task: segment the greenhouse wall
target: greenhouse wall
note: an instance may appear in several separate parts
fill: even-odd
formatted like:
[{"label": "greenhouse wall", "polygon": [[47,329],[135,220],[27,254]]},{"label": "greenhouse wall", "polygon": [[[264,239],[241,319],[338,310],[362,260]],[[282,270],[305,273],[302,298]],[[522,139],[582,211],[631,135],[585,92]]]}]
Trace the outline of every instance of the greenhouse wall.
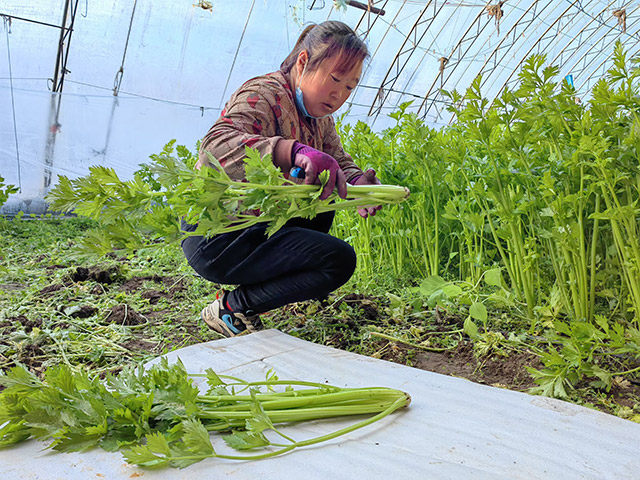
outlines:
[{"label": "greenhouse wall", "polygon": [[[147,160],[149,155],[160,151],[165,143],[174,138],[193,149],[197,140],[213,123],[217,115],[211,110],[203,112],[198,108],[136,97],[69,94],[55,94],[44,92],[14,91],[16,110],[16,122],[19,126],[17,149],[13,130],[9,128],[0,129],[0,171],[6,183],[20,187],[20,192],[11,196],[0,212],[11,216],[19,211],[38,214],[45,213],[47,208],[43,197],[56,182],[58,174],[73,178],[87,174],[92,165],[110,166],[123,178],[129,178],[139,165]],[[4,97],[5,89],[1,89],[0,94]],[[3,118],[8,112],[3,108]],[[3,126],[11,122],[3,121]]]},{"label": "greenhouse wall", "polygon": [[[19,212],[42,214],[48,209],[43,198],[60,174],[73,178],[87,174],[92,165],[110,166],[123,178],[127,178],[144,162],[172,139],[192,150],[219,115],[226,97],[249,77],[277,69],[288,46],[255,41],[256,35],[266,39],[269,33],[259,19],[271,6],[257,1],[252,13],[251,36],[240,42],[251,3],[217,2],[215,13],[188,2],[115,1],[111,2],[69,2],[72,8],[78,6],[71,36],[64,46],[69,48],[62,93],[52,92],[52,85],[65,2],[36,1],[27,6],[22,2],[10,0],[0,6],[0,14],[11,15],[11,20],[0,20],[0,174],[5,182],[21,188],[0,209],[1,214],[13,215]],[[122,66],[121,83],[115,96],[115,86]]]}]

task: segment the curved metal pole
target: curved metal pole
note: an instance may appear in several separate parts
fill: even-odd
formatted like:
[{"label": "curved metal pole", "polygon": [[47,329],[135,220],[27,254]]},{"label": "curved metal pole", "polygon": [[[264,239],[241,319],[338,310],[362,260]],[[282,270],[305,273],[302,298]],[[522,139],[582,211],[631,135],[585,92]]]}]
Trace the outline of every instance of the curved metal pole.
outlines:
[{"label": "curved metal pole", "polygon": [[[431,42],[428,47],[423,47],[423,54],[412,73],[407,80],[406,85],[409,85],[414,77],[418,71],[424,60],[432,49],[436,41],[440,34],[444,31],[447,26],[445,22],[437,33],[434,36],[433,34]],[[457,3],[453,12],[451,16],[455,15],[455,12],[461,7],[466,5],[461,3]],[[395,110],[399,105],[402,97],[399,97],[394,106]],[[417,98],[422,98],[422,95],[413,95]]]},{"label": "curved metal pole", "polygon": [[480,86],[483,86],[487,81],[491,74],[485,76],[484,74],[486,66],[490,63],[492,58],[494,58],[494,69],[500,63],[496,61],[498,53],[503,45],[511,35],[513,32],[514,36],[514,40],[507,48],[505,52],[500,52],[505,57],[508,53],[516,44],[517,40],[520,36],[516,37],[515,31],[527,15],[532,11],[533,18],[527,25],[520,35],[523,35],[526,30],[533,24],[533,19],[537,18],[537,16],[549,7],[555,1],[551,0],[539,11],[537,11],[538,2],[533,2],[527,10],[526,10],[492,52],[487,58],[479,70],[478,75],[484,75]]},{"label": "curved metal pole", "polygon": [[[602,53],[604,49],[604,44],[598,53],[594,53],[594,48],[587,50],[568,70],[568,71],[577,75],[586,70],[595,60],[597,55]],[[614,32],[614,38],[608,41],[607,44],[609,46],[623,36],[623,32],[619,29],[617,25],[609,26],[609,30],[604,33],[598,40],[596,44],[605,42],[612,32]],[[576,71],[575,69],[582,61],[585,61],[580,69]],[[637,12],[640,8],[640,6],[635,8],[632,13]],[[586,59],[590,56],[592,57],[587,64]],[[611,58],[608,54],[606,58]],[[630,14],[627,18],[631,18]],[[606,60],[602,63],[606,62]]]},{"label": "curved metal pole", "polygon": [[345,3],[350,6],[381,16],[385,15],[385,11],[383,7],[382,9],[372,6],[370,1],[368,4],[364,4],[355,0],[345,0]]},{"label": "curved metal pole", "polygon": [[[539,3],[536,1],[531,4],[514,23],[509,30],[486,58],[482,65],[474,77],[482,76],[481,87],[484,85],[494,70],[501,63],[496,60],[499,52],[502,54],[502,58],[506,57],[509,51],[517,44],[519,39],[525,36],[524,34],[539,16],[545,10],[555,2],[551,0],[539,11],[537,10]],[[460,82],[460,80],[469,70],[473,62],[469,62],[467,66],[458,78],[458,80],[450,90],[455,90]],[[494,59],[494,67],[490,70],[486,69],[487,65]],[[451,112],[448,123],[450,125],[455,118],[455,114]],[[512,35],[514,36],[510,44],[504,45]],[[517,33],[518,28],[524,24],[524,28],[521,32]],[[485,71],[489,71],[489,75],[484,75]],[[525,20],[527,16],[532,17]],[[502,53],[499,51],[505,49]]]},{"label": "curved metal pole", "polygon": [[[424,16],[434,0],[429,0],[425,6],[420,12],[415,22],[408,33],[391,63],[380,85],[379,90],[383,92],[387,84],[387,81],[395,67],[397,72],[395,77],[392,81],[392,85],[394,85],[399,75],[404,68],[404,64],[401,68],[395,65],[402,54],[405,53],[405,47],[410,41],[412,35],[421,23],[422,17]],[[376,98],[372,103],[368,113],[370,117],[374,111],[376,103],[379,100]],[[444,3],[441,3],[440,10],[432,16],[430,20],[426,20],[431,24],[439,12],[444,7]],[[381,103],[384,104],[390,93],[386,92]],[[409,52],[409,59],[415,51],[415,45]],[[424,32],[415,44],[417,45],[424,35],[427,29]],[[377,112],[379,113],[380,109],[378,107]]]},{"label": "curved metal pole", "polygon": [[[582,45],[582,41],[588,41],[598,32],[603,25],[602,22],[598,21],[598,17],[604,13],[614,2],[616,0],[613,0],[595,16],[592,16],[590,21],[575,35],[569,40],[558,54],[554,58],[551,62],[547,62],[551,65],[555,65],[558,59],[568,50],[573,49],[569,58],[572,58]],[[593,30],[587,38],[583,40],[579,40],[584,32],[588,30],[589,26],[595,22],[599,22],[599,26]],[[573,46],[576,42],[580,42],[580,46],[574,48]],[[543,53],[552,44],[550,41],[549,45],[542,50]],[[488,77],[483,78],[482,84],[484,85]],[[539,40],[537,43],[547,34],[545,33]],[[496,94],[496,97],[504,87],[503,85],[502,89]],[[583,5],[582,10],[587,6]],[[505,85],[508,84],[509,80],[505,83]]]},{"label": "curved metal pole", "polygon": [[226,100],[226,93],[239,51],[250,19],[252,14],[253,9],[255,5],[255,0],[253,0],[240,38],[234,57],[232,64],[230,68],[223,93],[220,100],[219,108],[222,108]]},{"label": "curved metal pole", "polygon": [[[492,58],[496,58],[501,48],[503,48],[502,45],[522,21],[527,14],[532,13],[534,17],[530,20],[527,21],[527,25],[524,30],[526,31],[530,26],[534,24],[533,20],[538,17],[539,14],[543,12],[555,2],[550,1],[537,13],[535,9],[531,12],[532,7],[536,6],[537,2],[529,7],[510,31],[496,47],[492,53],[487,59],[477,75],[483,75],[481,83],[481,87],[486,84],[501,62],[497,62],[488,75],[484,75],[486,65],[490,62]],[[576,35],[565,45],[564,50],[576,40],[588,26],[590,24],[597,20],[597,18],[592,18],[592,20]],[[514,41],[510,44],[505,52],[501,52],[504,59],[507,53],[516,45],[517,41],[514,34]],[[455,118],[455,114],[452,114],[449,120],[449,125]],[[539,39],[536,45],[544,38],[549,29]],[[524,31],[517,36],[520,37],[524,35]],[[550,63],[555,64],[555,61]],[[543,24],[544,20],[541,21]],[[612,1],[609,5],[611,5]]]},{"label": "curved metal pole", "polygon": [[[366,37],[371,29],[375,24],[380,17],[379,15],[376,15],[372,23],[369,23],[370,19],[371,13],[375,13],[372,11],[367,11],[363,13],[358,23],[354,29],[357,32],[365,18],[367,18],[368,22],[367,29],[365,36]],[[406,3],[407,0],[404,0],[402,5],[399,9],[391,23],[393,22]],[[386,1],[382,7],[382,11],[387,5],[390,0],[385,0]]]},{"label": "curved metal pole", "polygon": [[[67,72],[66,66],[69,54],[72,34],[79,0],[75,0],[75,6],[71,6],[72,0],[66,0],[60,32],[60,37],[50,100],[49,111],[49,120],[45,145],[44,160],[45,164],[43,182],[43,187],[46,192],[52,184],[53,174],[52,170],[55,152],[56,138],[61,126],[59,122],[62,102],[62,92],[64,83],[64,79]],[[69,20],[69,27],[65,26]]]},{"label": "curved metal pole", "polygon": [[[610,60],[614,53],[613,49],[610,49],[610,53],[605,55],[605,57],[596,68],[592,70],[588,77],[586,81],[580,89],[576,89],[578,93],[585,93],[590,91],[591,87],[591,82],[596,75],[599,70]],[[631,42],[632,47],[627,51],[628,56],[632,58],[636,54],[640,51],[640,43]],[[636,34],[640,34],[640,27],[636,32]],[[627,28],[629,29],[629,27],[634,24],[628,24]],[[601,76],[606,72],[602,72],[599,76]],[[588,65],[592,65],[593,61],[588,64]],[[638,21],[633,23],[636,24],[640,22]],[[582,70],[586,70],[586,67]],[[626,18],[629,19],[629,16]]]},{"label": "curved metal pole", "polygon": [[[484,13],[484,8],[476,17],[472,22],[461,38],[452,50],[450,54],[447,58],[450,59],[454,56],[456,50],[460,49],[468,34],[479,21]],[[425,105],[429,96],[433,90],[439,79],[441,75],[440,71],[435,78],[431,86],[427,92],[421,104],[416,113],[418,116]],[[437,99],[433,98],[426,110],[424,116],[426,116],[431,108]],[[486,22],[483,28],[476,34],[479,35],[483,31],[490,22]],[[447,80],[449,79],[451,74],[447,75]]]},{"label": "curved metal pole", "polygon": [[16,113],[12,67],[11,56],[11,50],[9,37],[11,28],[11,18],[0,14],[0,18],[2,18],[6,34],[7,58],[7,62],[9,77],[10,94],[13,125],[14,140],[15,144],[17,165],[17,173],[19,193],[22,193],[21,172],[21,163],[17,128]]},{"label": "curved metal pole", "polygon": [[60,30],[57,55],[53,78],[52,85],[52,91],[57,92],[62,90],[63,80],[59,82],[57,77],[61,74],[64,79],[64,69],[61,68],[62,66],[64,54],[63,52],[64,48],[64,41],[66,34],[65,28],[67,21],[70,4],[70,0],[66,0],[64,6],[62,23],[62,27]]},{"label": "curved metal pole", "polygon": [[563,18],[565,14],[579,2],[579,0],[574,0],[558,17],[545,31],[532,46],[516,66],[512,68],[512,70],[507,79],[501,87],[495,94],[494,98],[497,98],[509,82],[513,76],[519,69],[523,63],[524,63],[531,53],[552,29]]},{"label": "curved metal pole", "polygon": [[124,72],[124,65],[129,42],[136,10],[137,4],[137,0],[134,0],[134,3],[130,19],[129,26],[122,57],[121,65],[115,76],[114,82],[113,95],[118,96]]},{"label": "curved metal pole", "polygon": [[[474,76],[474,78],[484,73],[484,69],[491,60],[491,58],[496,56],[498,51],[511,35],[513,33],[514,39],[506,48],[505,56],[517,42],[516,34],[514,33],[521,24],[526,24],[523,31],[517,36],[524,35],[524,31],[526,31],[533,22],[537,16],[537,7],[539,3],[537,1],[530,4],[518,20],[514,23],[489,56],[485,60],[481,68]],[[448,85],[447,88],[449,91],[456,90],[462,78],[465,78],[478,56],[482,55],[483,52],[480,48],[466,64],[466,66],[460,74],[452,87]],[[531,19],[526,21],[522,20],[531,12]],[[487,36],[483,45],[484,47],[490,38],[490,36]],[[552,2],[551,0],[542,10],[546,9]],[[448,123],[456,116],[452,114]],[[487,79],[483,77],[481,85]]]},{"label": "curved metal pole", "polygon": [[[559,60],[561,65],[564,65],[569,59],[573,58],[580,48],[584,46],[584,42],[587,42],[596,35],[602,26],[602,24],[598,23],[598,27],[592,30],[587,38],[583,39],[581,37],[594,22],[597,22],[597,17],[603,14],[611,5],[618,0],[611,0],[607,6],[600,11],[600,13],[595,16],[588,22],[584,26],[574,37],[571,41],[566,44],[555,56],[551,61],[550,64],[555,65]],[[568,51],[571,53],[567,59],[563,58],[564,53]]]},{"label": "curved metal pole", "polygon": [[[387,29],[375,50],[371,55],[368,63],[359,83],[354,90],[350,98],[353,100],[347,104],[350,106],[353,105],[355,98],[357,93],[360,89],[362,81],[366,76],[371,67],[371,64],[381,46],[392,27],[395,21],[405,5],[408,0],[404,0],[402,5],[400,6],[393,19],[388,25]],[[362,22],[367,14],[363,14],[363,15],[353,31],[357,32]],[[373,26],[379,17],[377,15],[373,23],[368,27],[367,34]],[[387,0],[383,6],[383,8],[387,6],[388,0]]]},{"label": "curved metal pole", "polygon": [[[603,60],[597,68],[593,70],[584,85],[585,86],[576,92],[584,94],[590,92],[592,87],[591,82],[596,76],[600,78],[606,73],[606,71],[599,73],[600,69],[605,66],[605,63],[609,61],[613,55],[613,51],[611,54],[607,56],[605,60]],[[626,53],[632,58],[640,52],[640,44],[634,44],[635,51],[631,50],[627,50]]]},{"label": "curved metal pole", "polygon": [[[598,44],[603,43],[610,34],[614,31],[616,38],[626,34],[618,29],[617,21],[615,26],[600,19],[606,9],[595,16],[588,15],[592,20],[590,21],[598,23],[598,27],[594,29],[586,40],[589,40],[600,32],[605,28],[605,32],[600,36],[596,42],[590,42],[588,49],[577,62],[575,62],[571,68],[572,69],[586,57],[600,54],[605,49],[602,45],[598,51],[595,45]],[[583,41],[582,39],[578,40],[578,34],[571,39],[569,43],[572,43]],[[580,49],[579,47],[573,50],[569,58],[573,58]],[[563,60],[560,66],[565,65],[569,62]],[[548,46],[541,51],[544,53],[548,48]],[[563,49],[568,49],[569,44],[567,44]],[[627,34],[631,39],[632,35],[627,33]],[[555,64],[555,57],[554,60],[551,64]],[[586,13],[583,6],[582,11]],[[560,56],[556,54],[556,58]],[[638,10],[637,7],[634,12]]]}]

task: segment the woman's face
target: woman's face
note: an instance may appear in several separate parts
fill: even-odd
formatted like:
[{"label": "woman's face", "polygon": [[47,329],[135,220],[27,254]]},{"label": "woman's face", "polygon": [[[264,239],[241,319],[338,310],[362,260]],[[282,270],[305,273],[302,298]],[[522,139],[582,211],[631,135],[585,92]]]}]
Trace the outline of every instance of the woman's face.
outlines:
[{"label": "woman's face", "polygon": [[362,61],[358,62],[346,73],[338,73],[335,68],[339,63],[340,58],[329,58],[322,61],[316,70],[312,72],[303,70],[307,60],[306,50],[298,58],[296,66],[299,72],[298,85],[303,91],[305,107],[311,116],[320,117],[334,113],[343,105],[359,82],[362,71]]}]

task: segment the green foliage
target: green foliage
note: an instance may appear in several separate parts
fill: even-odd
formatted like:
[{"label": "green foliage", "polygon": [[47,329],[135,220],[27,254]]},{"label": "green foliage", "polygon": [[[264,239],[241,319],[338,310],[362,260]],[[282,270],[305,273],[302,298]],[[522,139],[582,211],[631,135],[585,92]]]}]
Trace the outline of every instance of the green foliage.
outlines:
[{"label": "green foliage", "polygon": [[10,194],[17,193],[19,189],[13,185],[8,185],[4,184],[4,178],[0,175],[0,206],[4,205]]},{"label": "green foliage", "polygon": [[[9,195],[16,193],[20,190],[13,185],[4,185],[4,178],[0,175],[0,207],[5,204],[8,199]],[[0,247],[0,260],[4,258],[2,247]],[[5,270],[4,264],[0,263],[0,271]]]},{"label": "green foliage", "polygon": [[[554,322],[554,330],[550,331],[547,337],[550,343],[549,349],[541,354],[541,359],[545,367],[540,370],[528,368],[538,385],[532,392],[555,397],[568,398],[568,390],[584,379],[591,379],[591,386],[609,391],[613,377],[638,372],[638,368],[627,371],[612,371],[599,365],[601,358],[629,355],[636,360],[640,358],[640,331],[633,327],[624,328],[621,324],[610,325],[608,320],[602,316],[596,316],[595,323],[579,322],[566,323],[560,321]],[[561,345],[560,349],[554,345]]]},{"label": "green foliage", "polygon": [[[220,376],[210,370],[204,375],[214,391],[202,396],[180,361],[170,365],[165,357],[159,363],[147,369],[142,366],[125,368],[118,376],[107,375],[105,382],[83,370],[73,369],[65,365],[48,368],[42,381],[19,365],[0,375],[0,385],[5,388],[0,394],[0,447],[7,447],[31,438],[44,440],[53,439],[49,447],[62,452],[82,451],[97,447],[110,451],[121,450],[127,462],[149,468],[175,467],[183,468],[206,458],[249,459],[266,458],[329,439],[365,426],[409,403],[408,395],[400,391],[376,387],[356,389],[341,388],[307,382],[282,381],[272,374],[263,382],[248,382],[231,377]],[[345,415],[379,414],[329,435],[297,442],[279,431],[275,424]],[[234,428],[234,433],[224,437],[226,444],[238,450],[247,450],[276,445],[278,450],[251,456],[234,456],[218,454],[211,443],[209,431],[227,431]],[[272,443],[264,434],[269,429],[289,441],[287,445]],[[242,387],[240,392],[231,395],[227,390]],[[283,392],[275,392],[275,386],[286,386]],[[249,396],[241,392],[247,389],[251,390]],[[294,386],[306,387],[295,390]]]},{"label": "green foliage", "polygon": [[[152,164],[144,165],[129,181],[122,181],[113,169],[100,166],[90,167],[90,175],[73,180],[61,175],[59,182],[47,197],[53,209],[88,217],[99,222],[100,227],[89,234],[85,245],[88,251],[102,254],[118,249],[130,252],[140,248],[148,248],[164,244],[178,243],[189,235],[204,235],[209,236],[246,228],[261,222],[268,222],[267,234],[272,235],[290,219],[296,217],[310,218],[322,212],[359,207],[364,205],[402,202],[408,195],[406,188],[389,186],[351,186],[346,201],[338,201],[337,192],[324,201],[318,200],[322,188],[314,185],[299,185],[285,178],[273,164],[270,155],[261,157],[258,151],[247,148],[245,163],[246,182],[235,181],[230,178],[215,158],[209,157],[213,168],[192,169],[196,158],[183,146],[174,147],[175,141],[170,141],[161,153],[151,156]],[[181,219],[197,227],[193,234],[182,230]],[[329,176],[320,174],[320,178],[325,184]]]},{"label": "green foliage", "polygon": [[[118,371],[124,363],[148,361],[168,351],[219,337],[199,322],[199,311],[212,300],[217,286],[193,274],[179,248],[168,248],[127,258],[106,256],[98,263],[80,264],[90,271],[91,279],[70,281],[80,267],[73,247],[87,230],[96,226],[94,221],[83,218],[55,218],[0,220],[0,235],[4,240],[6,272],[0,274],[0,368],[7,368],[21,361],[32,371],[39,373],[51,365],[64,364],[89,368],[94,375]],[[502,366],[491,359],[509,354],[508,364],[531,358],[524,353],[547,349],[548,331],[540,329],[534,336],[526,335],[527,324],[514,298],[503,268],[485,270],[479,284],[454,283],[465,292],[457,297],[440,298],[435,307],[428,307],[428,296],[411,289],[421,285],[423,278],[405,278],[401,281],[389,270],[386,277],[377,276],[366,291],[347,284],[323,302],[311,301],[288,305],[263,317],[266,328],[274,328],[307,340],[363,354],[421,366],[414,360],[424,351],[465,351],[469,331],[463,333],[463,323],[471,322],[478,328],[472,349],[478,357],[478,374],[489,374]],[[630,391],[639,372],[629,372],[638,365],[633,352],[603,355],[606,350],[599,349],[592,360],[608,372],[625,374],[613,376],[611,392],[588,385],[594,378],[583,376],[575,386],[566,386],[570,400],[582,403],[591,402],[601,409],[630,419],[639,411],[626,396],[620,401],[620,391]],[[538,311],[540,327],[552,328],[555,321],[569,322],[558,305],[560,294],[555,291]],[[116,322],[111,312],[113,306],[126,304],[128,312],[142,314],[142,323],[129,325]],[[209,370],[210,395],[230,395],[222,378]],[[487,307],[487,323],[469,316],[470,302],[480,302]],[[613,311],[619,303],[615,291],[609,290],[600,297]],[[87,305],[95,307],[95,313],[87,318],[77,317],[74,312]],[[521,389],[522,373],[500,383]],[[114,452],[118,447],[112,436],[99,445]],[[100,283],[93,274],[101,272],[108,273],[110,283]],[[455,361],[450,367],[452,374],[466,376],[469,370],[457,370]],[[628,332],[628,342],[632,345],[638,341]],[[395,340],[380,338],[377,333],[391,335]],[[554,339],[553,347],[561,352],[562,346]],[[445,284],[451,282],[449,275],[442,275]],[[376,216],[369,224],[373,225],[382,218]],[[44,293],[52,286],[60,290]],[[259,440],[254,435],[246,442]],[[535,368],[545,370],[544,364]]]},{"label": "green foliage", "polygon": [[198,322],[200,310],[213,300],[214,291],[211,283],[193,273],[179,247],[157,249],[151,254],[126,258],[109,255],[88,263],[78,258],[76,247],[88,230],[96,227],[96,222],[85,218],[43,217],[37,218],[26,217],[0,220],[0,235],[4,256],[0,261],[0,352],[0,370],[22,362],[35,372],[60,363],[86,366],[96,373],[119,369],[123,363],[149,360],[172,349],[219,338],[217,334]]},{"label": "green foliage", "polygon": [[[438,306],[451,307],[456,302],[468,312],[463,325],[463,331],[471,338],[476,340],[489,333],[487,326],[489,318],[489,314],[484,302],[493,303],[495,308],[497,302],[502,306],[509,303],[509,293],[502,285],[500,273],[500,269],[492,269],[484,273],[484,292],[481,293],[481,284],[473,285],[466,282],[449,282],[438,276],[431,276],[424,279],[418,287],[409,290],[426,299],[426,307],[433,308]],[[476,322],[482,322],[485,333],[481,334]]]},{"label": "green foliage", "polygon": [[477,340],[486,334],[491,315],[482,307],[508,309],[514,316],[527,318],[529,334],[540,335],[559,321],[572,326],[563,339],[596,350],[597,355],[569,354],[582,348],[550,348],[542,373],[536,377],[540,384],[539,393],[561,396],[587,378],[607,388],[613,364],[603,359],[609,354],[584,340],[576,325],[596,327],[603,317],[610,327],[601,340],[610,342],[614,324],[623,329],[632,344],[635,336],[629,333],[640,326],[640,208],[640,169],[638,162],[640,143],[640,64],[638,59],[629,59],[618,42],[613,53],[613,67],[593,88],[590,100],[584,102],[566,81],[557,82],[558,67],[546,66],[546,57],[534,54],[523,65],[515,90],[506,89],[491,102],[483,96],[479,76],[464,93],[445,92],[456,118],[450,127],[434,132],[404,104],[391,116],[397,124],[377,135],[365,125],[341,126],[345,147],[359,162],[376,168],[383,182],[402,183],[411,188],[412,196],[405,204],[383,209],[376,221],[357,224],[340,216],[334,232],[353,241],[359,254],[360,284],[391,273],[415,279],[418,294],[425,298],[427,307],[442,306],[467,312],[464,331]]}]

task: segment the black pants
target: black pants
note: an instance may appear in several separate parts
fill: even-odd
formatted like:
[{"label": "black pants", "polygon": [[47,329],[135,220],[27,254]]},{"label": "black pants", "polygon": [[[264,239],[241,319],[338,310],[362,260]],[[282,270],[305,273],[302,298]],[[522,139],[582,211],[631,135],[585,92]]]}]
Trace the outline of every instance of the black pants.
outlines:
[{"label": "black pants", "polygon": [[[348,281],[356,268],[356,254],[349,244],[328,234],[334,215],[332,211],[309,220],[299,218],[290,220],[286,225],[269,238],[265,235],[266,224],[259,224],[243,230],[218,235],[208,240],[200,236],[189,237],[182,242],[182,248],[191,267],[204,278],[216,283],[239,285],[226,296],[230,306],[234,311],[261,313],[289,303],[315,298],[322,298]],[[183,224],[183,228],[193,231],[195,227]]]}]

